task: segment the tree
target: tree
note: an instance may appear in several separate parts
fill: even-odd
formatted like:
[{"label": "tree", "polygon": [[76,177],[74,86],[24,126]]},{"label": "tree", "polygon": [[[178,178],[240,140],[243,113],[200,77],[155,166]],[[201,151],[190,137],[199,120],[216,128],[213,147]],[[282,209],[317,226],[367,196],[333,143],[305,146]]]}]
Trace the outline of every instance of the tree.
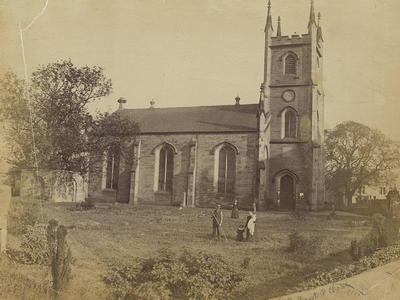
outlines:
[{"label": "tree", "polygon": [[3,138],[6,142],[7,149],[4,149],[4,144],[2,155],[5,155],[8,162],[17,169],[22,167],[31,165],[33,160],[32,149],[32,143],[28,142],[32,140],[29,111],[25,97],[26,93],[24,81],[17,78],[15,74],[8,72],[0,81],[0,119],[2,127],[2,132]]},{"label": "tree", "polygon": [[[99,139],[100,134],[121,136],[128,132],[132,134],[138,130],[135,122],[117,124],[113,124],[114,133],[106,128],[113,122],[120,122],[121,119],[100,114],[95,119],[88,111],[88,104],[110,94],[112,87],[111,80],[105,77],[102,67],[77,67],[69,60],[63,60],[40,67],[31,75],[30,91],[31,107],[28,107],[27,92],[23,80],[19,80],[15,74],[8,72],[0,82],[0,115],[5,130],[9,153],[8,162],[16,168],[35,168],[35,158],[39,169],[65,170],[85,174],[89,169],[90,162],[89,153],[103,151],[111,144],[115,144],[115,140]],[[116,132],[123,129],[124,133]],[[131,126],[132,130],[126,128]]]},{"label": "tree", "polygon": [[377,183],[399,166],[400,160],[399,147],[379,131],[358,123],[352,121],[348,121],[338,125],[332,130],[326,131],[326,179],[327,187],[338,196],[345,199],[346,204],[351,203],[351,200],[356,191],[363,186]]},{"label": "tree", "polygon": [[[94,126],[91,129],[88,135],[90,148],[90,167],[92,172],[98,172],[102,171],[102,163],[104,159],[104,154],[110,152],[117,152],[119,155],[121,163],[127,165],[132,165],[134,161],[134,148],[136,141],[136,137],[140,131],[138,124],[131,119],[122,117],[118,111],[111,114],[109,113],[101,113],[97,115]],[[99,171],[96,167],[100,167]]]}]

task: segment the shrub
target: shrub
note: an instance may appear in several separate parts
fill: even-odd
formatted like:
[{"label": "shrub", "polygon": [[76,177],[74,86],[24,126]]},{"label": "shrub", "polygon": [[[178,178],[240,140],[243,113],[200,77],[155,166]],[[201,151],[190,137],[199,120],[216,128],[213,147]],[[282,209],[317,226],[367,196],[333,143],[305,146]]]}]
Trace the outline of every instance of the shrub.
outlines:
[{"label": "shrub", "polygon": [[305,213],[304,211],[301,211],[297,209],[290,213],[290,215],[291,217],[299,221],[304,221],[306,220]]},{"label": "shrub", "polygon": [[322,240],[317,236],[305,237],[301,235],[296,231],[292,232],[294,233],[289,234],[289,243],[288,252],[293,252],[297,254],[302,256],[309,255],[313,255],[318,254],[321,248]]},{"label": "shrub", "polygon": [[47,265],[48,257],[48,249],[46,239],[45,227],[36,223],[34,226],[28,225],[24,233],[21,238],[21,245],[20,250],[10,249],[7,250],[8,256],[13,260],[20,263],[25,264],[32,264]]},{"label": "shrub", "polygon": [[350,253],[354,261],[355,260],[359,260],[361,257],[373,254],[377,249],[385,247],[392,245],[398,241],[399,224],[398,222],[394,222],[392,218],[388,217],[386,218],[380,214],[376,214],[372,216],[372,228],[369,234],[365,237],[359,241],[353,240],[350,246]]},{"label": "shrub", "polygon": [[33,201],[23,200],[20,198],[13,198],[11,202],[9,211],[8,216],[8,232],[15,235],[20,236],[24,234],[27,230],[29,226],[33,226],[39,221],[38,212],[39,208],[37,203]]},{"label": "shrub", "polygon": [[0,299],[38,299],[43,300],[50,299],[48,291],[48,283],[46,279],[46,272],[44,268],[41,272],[34,272],[35,276],[29,272],[33,269],[18,264],[4,256],[0,256]]},{"label": "shrub", "polygon": [[86,200],[82,202],[77,204],[77,208],[79,208],[83,210],[86,210],[93,209],[95,206],[92,200],[90,199],[84,199]]},{"label": "shrub", "polygon": [[326,272],[318,272],[310,276],[306,281],[302,283],[302,290],[311,289],[316,287],[325,285],[345,279],[351,277],[360,273],[379,266],[389,263],[400,258],[400,244],[396,244],[385,248],[378,250],[371,255],[362,257],[361,259],[353,264],[345,265],[338,265],[333,269]]},{"label": "shrub", "polygon": [[238,284],[244,281],[245,277],[241,270],[230,265],[226,262],[218,255],[212,255],[202,252],[193,252],[186,250],[179,256],[172,252],[164,249],[159,252],[157,256],[137,262],[133,265],[114,265],[105,277],[105,281],[113,290],[116,297],[120,299],[229,299],[233,297],[233,292]]},{"label": "shrub", "polygon": [[46,241],[46,237],[45,226],[37,224],[34,226],[28,226],[26,233],[22,237],[21,243],[21,247],[26,258],[26,263],[33,263],[42,265],[46,265],[48,261],[48,246]]}]

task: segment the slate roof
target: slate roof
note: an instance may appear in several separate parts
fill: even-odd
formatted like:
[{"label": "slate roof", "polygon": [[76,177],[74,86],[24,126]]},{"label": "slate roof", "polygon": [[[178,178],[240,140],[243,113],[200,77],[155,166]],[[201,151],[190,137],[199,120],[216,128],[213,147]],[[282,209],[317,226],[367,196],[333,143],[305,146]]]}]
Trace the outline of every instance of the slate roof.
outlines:
[{"label": "slate roof", "polygon": [[246,104],[244,105],[229,105],[209,106],[187,107],[163,108],[129,109],[123,109],[118,111],[122,117],[128,117],[139,123],[141,133],[166,133],[203,132],[248,132],[257,130],[257,120],[256,116],[258,104]]}]

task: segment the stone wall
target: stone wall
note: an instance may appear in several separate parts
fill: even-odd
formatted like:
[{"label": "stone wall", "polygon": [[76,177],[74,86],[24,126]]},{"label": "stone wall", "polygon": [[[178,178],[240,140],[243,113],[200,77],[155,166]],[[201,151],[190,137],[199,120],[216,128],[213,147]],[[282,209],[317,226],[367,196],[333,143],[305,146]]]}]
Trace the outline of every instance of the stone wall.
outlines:
[{"label": "stone wall", "polygon": [[20,196],[24,198],[31,197],[40,198],[47,201],[56,202],[80,202],[84,201],[87,193],[87,184],[82,176],[78,174],[65,171],[41,170],[38,173],[38,180],[35,179],[35,172],[31,170],[22,170],[20,176]]},{"label": "stone wall", "polygon": [[[254,188],[256,169],[256,132],[252,133],[229,133],[175,134],[148,134],[140,136],[138,144],[135,148],[135,160],[131,170],[120,171],[120,179],[124,184],[117,190],[119,202],[148,204],[173,205],[185,204],[190,206],[207,207],[213,206],[217,202],[230,207],[234,198],[238,199],[239,203],[242,207],[250,207],[254,199]],[[215,188],[214,177],[214,159],[213,148],[223,142],[231,143],[238,151],[236,158],[236,176],[235,193],[230,195],[218,194]],[[154,183],[155,179],[155,163],[156,159],[155,149],[166,142],[175,149],[174,162],[173,193],[169,193],[157,191],[157,187]],[[89,180],[89,197],[101,199],[104,190],[101,179],[104,175],[97,173],[92,173]]]}]

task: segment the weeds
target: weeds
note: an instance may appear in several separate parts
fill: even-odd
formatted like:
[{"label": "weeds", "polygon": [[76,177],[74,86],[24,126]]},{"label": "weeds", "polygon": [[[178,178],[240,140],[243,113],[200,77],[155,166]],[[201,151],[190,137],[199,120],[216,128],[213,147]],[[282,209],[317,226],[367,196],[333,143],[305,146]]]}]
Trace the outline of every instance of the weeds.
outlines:
[{"label": "weeds", "polygon": [[295,231],[289,235],[289,243],[288,252],[296,253],[297,254],[303,256],[310,255],[314,255],[319,253],[321,248],[322,242],[321,238],[317,236],[305,237],[301,235],[296,231]]},{"label": "weeds", "polygon": [[111,268],[105,279],[106,284],[112,288],[116,297],[124,299],[229,299],[233,297],[232,293],[237,285],[245,280],[245,276],[241,270],[230,265],[218,255],[212,255],[202,252],[194,252],[186,250],[179,256],[167,249],[162,249],[157,256],[137,262],[135,265],[116,265]]},{"label": "weeds", "polygon": [[361,257],[373,254],[377,249],[390,246],[397,242],[399,238],[398,234],[400,225],[398,223],[394,222],[392,218],[385,217],[379,214],[375,214],[372,218],[372,228],[369,234],[359,241],[355,240],[352,240],[350,246],[350,253],[354,261],[355,260],[359,260]]}]

